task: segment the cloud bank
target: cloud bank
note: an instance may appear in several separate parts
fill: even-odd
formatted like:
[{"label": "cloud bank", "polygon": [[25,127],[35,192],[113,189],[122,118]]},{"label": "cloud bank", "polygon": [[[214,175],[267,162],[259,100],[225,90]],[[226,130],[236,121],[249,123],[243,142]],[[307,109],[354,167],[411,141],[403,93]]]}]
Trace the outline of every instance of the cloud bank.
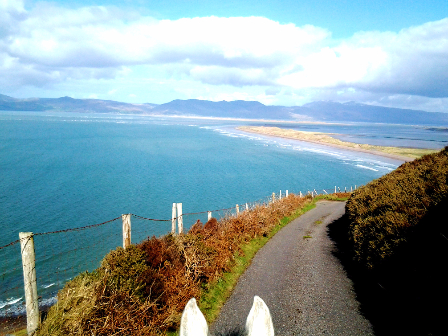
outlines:
[{"label": "cloud bank", "polygon": [[[354,100],[390,105],[425,107],[431,110],[448,110],[448,18],[404,29],[398,32],[359,32],[345,40],[335,40],[327,29],[309,25],[299,27],[292,24],[282,24],[263,17],[204,17],[173,20],[158,20],[132,12],[124,12],[112,7],[84,7],[71,9],[40,2],[28,11],[20,1],[0,0],[0,89],[11,87],[18,91],[28,88],[50,87],[73,81],[87,85],[100,81],[126,80],[129,84],[135,79],[167,79],[179,86],[183,84],[196,88],[192,98],[229,95],[230,90],[241,97],[241,92],[257,92],[271,102],[282,103],[289,95],[291,103],[317,99]],[[110,88],[106,92],[118,91]]]}]

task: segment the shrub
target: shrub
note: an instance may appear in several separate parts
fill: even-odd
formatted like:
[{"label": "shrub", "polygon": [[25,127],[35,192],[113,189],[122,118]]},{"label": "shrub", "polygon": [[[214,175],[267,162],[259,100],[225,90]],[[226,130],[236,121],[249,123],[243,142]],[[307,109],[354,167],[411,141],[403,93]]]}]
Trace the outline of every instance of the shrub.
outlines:
[{"label": "shrub", "polygon": [[201,298],[201,290],[207,284],[218,279],[234,264],[236,255],[243,253],[242,246],[255,237],[266,236],[279,224],[282,218],[292,215],[298,208],[311,202],[311,197],[303,198],[290,194],[288,197],[268,205],[261,205],[249,211],[243,211],[236,217],[227,217],[218,222],[214,217],[204,225],[199,221],[195,223],[187,234],[177,236],[169,235],[160,238],[152,237],[139,244],[126,249],[118,248],[107,255],[102,262],[101,267],[93,273],[84,273],[66,284],[65,288],[58,293],[58,303],[50,310],[47,318],[38,331],[38,335],[156,335],[177,329],[183,308],[191,297]]}]

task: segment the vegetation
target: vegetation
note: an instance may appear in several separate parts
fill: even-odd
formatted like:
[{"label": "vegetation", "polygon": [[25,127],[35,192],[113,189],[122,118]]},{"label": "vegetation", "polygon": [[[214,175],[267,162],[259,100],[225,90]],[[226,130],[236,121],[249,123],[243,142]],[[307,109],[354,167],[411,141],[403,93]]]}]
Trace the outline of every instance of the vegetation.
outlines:
[{"label": "vegetation", "polygon": [[[193,225],[187,234],[177,236],[169,235],[159,238],[154,237],[127,249],[118,248],[107,255],[102,262],[101,267],[91,273],[83,273],[68,283],[58,294],[58,302],[50,310],[37,335],[159,335],[176,332],[183,308],[191,297],[196,297],[202,310],[210,322],[215,318],[225,300],[230,294],[239,276],[243,272],[258,249],[265,244],[272,235],[291,220],[313,206],[314,200],[310,196],[303,198],[292,194],[269,205],[261,205],[249,211],[242,212],[236,217],[225,218],[219,222],[213,218],[204,225],[199,222]],[[348,194],[341,194],[327,197],[335,199]]]},{"label": "vegetation", "polygon": [[446,264],[448,260],[448,225],[446,225],[446,210],[448,206],[448,147],[442,151],[402,165],[398,169],[354,192],[346,205],[346,216],[329,226],[330,235],[337,245],[336,255],[340,258],[355,287],[357,298],[361,304],[362,312],[372,324],[376,335],[446,335],[445,310],[440,309],[448,300]]},{"label": "vegetation", "polygon": [[346,206],[346,213],[350,222],[349,235],[352,242],[355,260],[364,264],[369,268],[373,268],[380,264],[386,259],[392,256],[415,230],[418,225],[428,212],[448,197],[448,147],[438,153],[424,156],[420,159],[402,165],[391,173],[382,177],[355,191]]}]

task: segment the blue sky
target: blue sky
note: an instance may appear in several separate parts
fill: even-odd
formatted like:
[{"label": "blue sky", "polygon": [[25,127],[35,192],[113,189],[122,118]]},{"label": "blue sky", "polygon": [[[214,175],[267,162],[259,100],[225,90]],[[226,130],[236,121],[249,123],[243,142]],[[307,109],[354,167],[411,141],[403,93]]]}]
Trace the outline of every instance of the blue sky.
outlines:
[{"label": "blue sky", "polygon": [[0,0],[0,93],[20,98],[70,96],[76,98],[95,98],[140,103],[163,103],[175,99],[242,100],[256,100],[269,105],[299,105],[318,100],[349,101],[431,111],[448,112],[448,1],[377,1],[371,2],[349,1],[174,1],[114,0],[44,2],[40,1]]}]

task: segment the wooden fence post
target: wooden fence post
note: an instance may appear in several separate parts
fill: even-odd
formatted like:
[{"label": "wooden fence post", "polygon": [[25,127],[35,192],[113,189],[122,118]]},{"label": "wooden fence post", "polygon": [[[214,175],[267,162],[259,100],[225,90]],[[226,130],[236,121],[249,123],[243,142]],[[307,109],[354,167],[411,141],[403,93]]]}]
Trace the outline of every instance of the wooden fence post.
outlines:
[{"label": "wooden fence post", "polygon": [[183,233],[183,225],[182,208],[182,203],[177,203],[177,209],[178,227],[178,233],[181,234]]},{"label": "wooden fence post", "polygon": [[210,211],[206,212],[208,213],[208,219],[209,221],[212,217],[212,212]]},{"label": "wooden fence post", "polygon": [[39,310],[38,305],[37,284],[35,262],[35,254],[33,234],[32,232],[20,232],[19,237],[21,245],[21,250],[23,271],[26,307],[27,321],[27,331],[28,335],[32,335],[38,327],[39,323]]},{"label": "wooden fence post", "polygon": [[172,225],[171,232],[174,236],[176,233],[176,203],[173,203],[172,208]]},{"label": "wooden fence post", "polygon": [[236,204],[236,210],[237,216],[239,213],[239,206],[240,205]]},{"label": "wooden fence post", "polygon": [[123,214],[122,216],[122,220],[123,240],[123,247],[124,249],[128,248],[131,244],[131,214]]}]

